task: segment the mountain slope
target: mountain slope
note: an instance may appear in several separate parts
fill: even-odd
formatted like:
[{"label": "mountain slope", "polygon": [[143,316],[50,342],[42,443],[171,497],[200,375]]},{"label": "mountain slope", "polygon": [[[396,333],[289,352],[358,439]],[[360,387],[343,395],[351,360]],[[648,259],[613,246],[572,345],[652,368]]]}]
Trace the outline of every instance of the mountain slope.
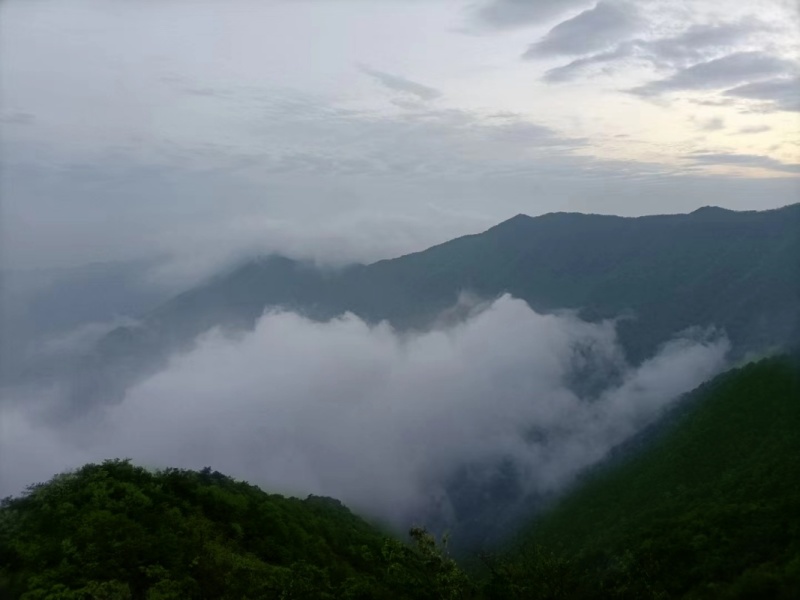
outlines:
[{"label": "mountain slope", "polygon": [[333,499],[312,496],[304,500],[270,494],[207,469],[199,473],[174,469],[153,473],[124,461],[108,461],[100,465],[90,465],[34,487],[25,496],[4,500],[0,506],[0,595],[4,598],[98,598],[163,600],[193,598],[243,599],[248,598],[415,598],[438,597],[436,587],[415,581],[421,570],[424,575],[459,578],[457,566],[429,544],[430,538],[421,531],[416,534],[419,550],[389,539]]},{"label": "mountain slope", "polygon": [[735,347],[757,351],[786,342],[786,332],[800,320],[800,204],[774,211],[738,213],[719,209],[702,209],[691,214],[635,218],[560,213],[534,218],[519,216],[478,235],[461,238],[426,251],[347,272],[341,280],[351,296],[337,306],[373,320],[388,319],[398,326],[423,325],[457,301],[459,291],[468,290],[489,298],[505,292],[526,300],[535,310],[580,309],[587,318],[615,317],[629,313],[636,318],[619,323],[622,341],[634,362],[642,359],[673,334],[688,327],[715,325],[726,329]]},{"label": "mountain slope", "polygon": [[366,265],[357,265],[338,270],[323,270],[279,256],[255,260],[179,296],[144,317],[142,327],[120,329],[109,334],[79,368],[73,395],[77,402],[113,388],[158,365],[172,351],[189,343],[195,336],[214,325],[250,328],[267,307],[280,307],[298,311],[316,319],[326,319],[349,311],[371,322],[387,320],[399,328],[428,327],[466,291],[490,299],[507,292],[526,301],[534,310],[578,309],[587,320],[630,315],[618,324],[620,339],[632,362],[640,362],[675,333],[690,327],[721,327],[727,332],[738,355],[784,347],[800,332],[800,203],[776,210],[760,212],[736,212],[708,207],[690,214],[632,218],[560,213],[533,218],[520,215],[481,234],[462,237],[418,253]]},{"label": "mountain slope", "polygon": [[506,572],[515,574],[497,582],[502,597],[516,597],[508,591],[538,585],[525,579],[543,555],[541,547],[570,558],[561,564],[570,575],[567,597],[762,598],[796,598],[800,593],[800,396],[800,362],[784,358],[768,359],[724,374],[697,390],[682,417],[673,420],[649,447],[599,470],[521,536],[523,550],[518,550]]}]

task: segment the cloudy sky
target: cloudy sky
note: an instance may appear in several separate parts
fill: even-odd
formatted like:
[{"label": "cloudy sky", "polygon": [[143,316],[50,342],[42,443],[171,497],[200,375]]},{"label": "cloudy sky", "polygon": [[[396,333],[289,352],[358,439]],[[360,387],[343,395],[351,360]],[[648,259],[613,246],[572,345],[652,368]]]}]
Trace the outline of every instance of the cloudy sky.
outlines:
[{"label": "cloudy sky", "polygon": [[736,209],[766,209],[797,201],[800,186],[800,15],[794,1],[674,0],[216,0],[5,0],[0,7],[1,247],[4,267],[29,268],[154,256],[168,256],[173,276],[190,276],[212,263],[242,254],[275,250],[324,261],[371,260],[415,250],[460,234],[477,231],[520,212],[533,215],[560,210],[636,215],[688,211],[709,203]]}]

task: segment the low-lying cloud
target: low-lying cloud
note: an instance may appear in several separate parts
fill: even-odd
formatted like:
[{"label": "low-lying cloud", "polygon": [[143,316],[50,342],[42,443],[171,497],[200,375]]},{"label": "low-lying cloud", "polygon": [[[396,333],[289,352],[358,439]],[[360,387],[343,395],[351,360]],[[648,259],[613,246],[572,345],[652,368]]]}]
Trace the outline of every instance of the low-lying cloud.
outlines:
[{"label": "low-lying cloud", "polygon": [[[403,526],[448,498],[447,482],[463,464],[490,467],[502,461],[513,461],[527,493],[547,493],[567,484],[578,471],[598,460],[612,447],[657,417],[671,401],[722,369],[728,345],[724,338],[674,340],[635,370],[625,365],[612,322],[589,324],[570,314],[538,315],[523,302],[505,295],[491,304],[478,305],[466,319],[425,332],[399,333],[386,324],[371,326],[351,314],[326,322],[313,322],[290,312],[267,312],[252,332],[232,337],[214,329],[201,337],[192,351],[173,357],[166,369],[129,389],[120,404],[105,406],[79,420],[54,426],[47,418],[47,405],[58,397],[57,388],[40,394],[37,402],[25,397],[0,403],[0,494],[19,493],[25,485],[91,460],[128,456],[141,465],[198,468],[208,466],[273,491],[334,496],[363,512]],[[576,373],[609,368],[616,374],[614,386],[586,398],[573,391]]]},{"label": "low-lying cloud", "polygon": [[301,224],[290,220],[274,219],[252,214],[244,218],[221,220],[211,226],[203,224],[173,228],[170,236],[163,236],[154,242],[164,259],[148,273],[148,281],[161,285],[186,288],[242,262],[250,257],[276,254],[326,267],[339,267],[354,263],[368,263],[409,254],[462,235],[483,231],[496,224],[492,219],[478,213],[448,211],[429,206],[419,210],[416,214],[380,214],[363,211]]}]

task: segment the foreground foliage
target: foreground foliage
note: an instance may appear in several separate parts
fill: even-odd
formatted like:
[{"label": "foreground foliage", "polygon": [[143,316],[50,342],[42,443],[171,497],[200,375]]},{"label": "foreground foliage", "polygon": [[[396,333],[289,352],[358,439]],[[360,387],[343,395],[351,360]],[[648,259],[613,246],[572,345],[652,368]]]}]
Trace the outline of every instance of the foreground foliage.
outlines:
[{"label": "foreground foliage", "polygon": [[304,500],[267,494],[257,488],[206,469],[202,473],[172,469],[153,473],[124,461],[108,461],[100,465],[90,465],[32,487],[20,498],[4,500],[0,509],[0,597],[33,599],[138,599],[159,600],[191,598],[434,598],[459,597],[438,593],[467,584],[456,564],[441,553],[430,535],[422,530],[412,530],[414,546],[395,541],[354,515],[336,500],[312,496]]}]

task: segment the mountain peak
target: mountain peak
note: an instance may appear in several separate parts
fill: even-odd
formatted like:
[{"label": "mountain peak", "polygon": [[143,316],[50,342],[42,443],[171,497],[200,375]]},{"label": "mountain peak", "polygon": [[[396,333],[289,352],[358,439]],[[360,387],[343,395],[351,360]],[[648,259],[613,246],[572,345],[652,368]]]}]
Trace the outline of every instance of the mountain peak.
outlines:
[{"label": "mountain peak", "polygon": [[702,215],[713,216],[733,213],[734,211],[716,206],[708,205],[709,206],[704,206],[697,209],[689,214],[704,216]]},{"label": "mountain peak", "polygon": [[515,223],[531,221],[534,218],[523,213],[519,213],[503,222],[506,223]]}]

